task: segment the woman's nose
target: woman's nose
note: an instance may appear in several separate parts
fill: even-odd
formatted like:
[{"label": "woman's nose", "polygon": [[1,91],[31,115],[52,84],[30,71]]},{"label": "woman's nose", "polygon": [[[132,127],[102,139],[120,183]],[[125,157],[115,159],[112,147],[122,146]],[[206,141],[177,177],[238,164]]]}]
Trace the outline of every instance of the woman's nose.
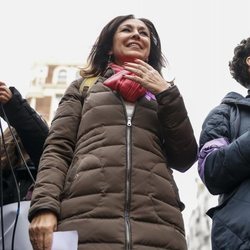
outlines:
[{"label": "woman's nose", "polygon": [[140,33],[136,30],[134,30],[132,34],[132,37],[135,39],[140,39]]}]

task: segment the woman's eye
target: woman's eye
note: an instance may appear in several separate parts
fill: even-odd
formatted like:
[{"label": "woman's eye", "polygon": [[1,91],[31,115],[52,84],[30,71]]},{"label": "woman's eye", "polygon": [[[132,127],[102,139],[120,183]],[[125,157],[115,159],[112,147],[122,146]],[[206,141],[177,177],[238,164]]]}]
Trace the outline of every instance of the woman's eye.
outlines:
[{"label": "woman's eye", "polygon": [[149,36],[148,32],[144,31],[141,31],[140,34],[144,36],[148,36],[147,37]]},{"label": "woman's eye", "polygon": [[129,28],[125,28],[121,30],[124,32],[130,32],[130,29]]}]

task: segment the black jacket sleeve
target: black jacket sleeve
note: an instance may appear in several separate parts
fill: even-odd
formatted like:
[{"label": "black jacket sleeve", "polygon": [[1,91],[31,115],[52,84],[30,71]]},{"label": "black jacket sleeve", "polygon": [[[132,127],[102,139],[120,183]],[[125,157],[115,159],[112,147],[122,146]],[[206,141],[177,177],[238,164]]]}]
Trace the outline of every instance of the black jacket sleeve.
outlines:
[{"label": "black jacket sleeve", "polygon": [[[199,165],[203,164],[204,168],[202,169],[204,177],[203,181],[211,194],[221,194],[230,192],[245,179],[250,177],[250,131],[247,131],[241,135],[236,139],[232,141],[230,131],[232,124],[230,124],[230,106],[222,104],[210,112],[203,124],[199,142]],[[228,143],[216,148],[215,147],[218,140],[223,138]],[[208,142],[213,142],[208,145]],[[205,161],[202,164],[201,161]]]},{"label": "black jacket sleeve", "polygon": [[43,149],[43,145],[48,134],[48,126],[46,123],[40,116],[29,104],[21,95],[16,88],[10,87],[11,93],[12,91],[13,96],[10,101],[5,104],[1,105],[0,116],[13,127],[14,127],[18,134],[21,140],[26,151],[30,157],[35,166],[38,167],[39,162]]}]

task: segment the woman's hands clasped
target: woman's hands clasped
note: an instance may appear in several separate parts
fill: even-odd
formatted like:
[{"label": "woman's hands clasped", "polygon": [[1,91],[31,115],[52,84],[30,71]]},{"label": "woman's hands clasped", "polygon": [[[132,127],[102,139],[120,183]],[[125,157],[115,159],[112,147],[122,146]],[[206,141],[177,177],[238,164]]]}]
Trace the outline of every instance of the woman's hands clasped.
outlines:
[{"label": "woman's hands clasped", "polygon": [[138,59],[137,59],[133,62],[126,62],[124,65],[124,69],[134,73],[136,75],[124,75],[125,78],[135,81],[155,95],[158,94],[171,87],[171,84],[164,79],[160,74],[160,73],[147,63],[142,60]]},{"label": "woman's hands clasped", "polygon": [[56,215],[52,212],[48,211],[43,211],[34,217],[30,225],[29,230],[29,234],[31,243],[34,250],[51,250],[53,238],[53,233],[57,228],[57,219]]}]

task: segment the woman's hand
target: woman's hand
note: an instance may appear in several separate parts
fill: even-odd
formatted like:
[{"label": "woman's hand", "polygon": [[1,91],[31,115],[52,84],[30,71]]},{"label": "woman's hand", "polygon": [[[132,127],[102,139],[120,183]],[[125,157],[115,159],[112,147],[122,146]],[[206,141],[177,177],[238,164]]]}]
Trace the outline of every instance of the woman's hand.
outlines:
[{"label": "woman's hand", "polygon": [[8,87],[7,87],[5,83],[1,82],[0,83],[0,103],[3,103],[4,104],[8,102],[12,97],[12,93]]},{"label": "woman's hand", "polygon": [[151,66],[142,60],[136,58],[135,62],[128,62],[124,64],[124,69],[134,73],[136,75],[124,75],[125,78],[130,79],[137,82],[152,93],[156,95],[171,87],[171,84],[165,80],[164,79],[157,70],[156,70]]},{"label": "woman's hand", "polygon": [[32,219],[32,221],[29,227],[29,234],[30,240],[34,250],[51,250],[53,237],[53,233],[57,228],[57,219],[56,215],[52,212],[48,211],[42,211]]}]

